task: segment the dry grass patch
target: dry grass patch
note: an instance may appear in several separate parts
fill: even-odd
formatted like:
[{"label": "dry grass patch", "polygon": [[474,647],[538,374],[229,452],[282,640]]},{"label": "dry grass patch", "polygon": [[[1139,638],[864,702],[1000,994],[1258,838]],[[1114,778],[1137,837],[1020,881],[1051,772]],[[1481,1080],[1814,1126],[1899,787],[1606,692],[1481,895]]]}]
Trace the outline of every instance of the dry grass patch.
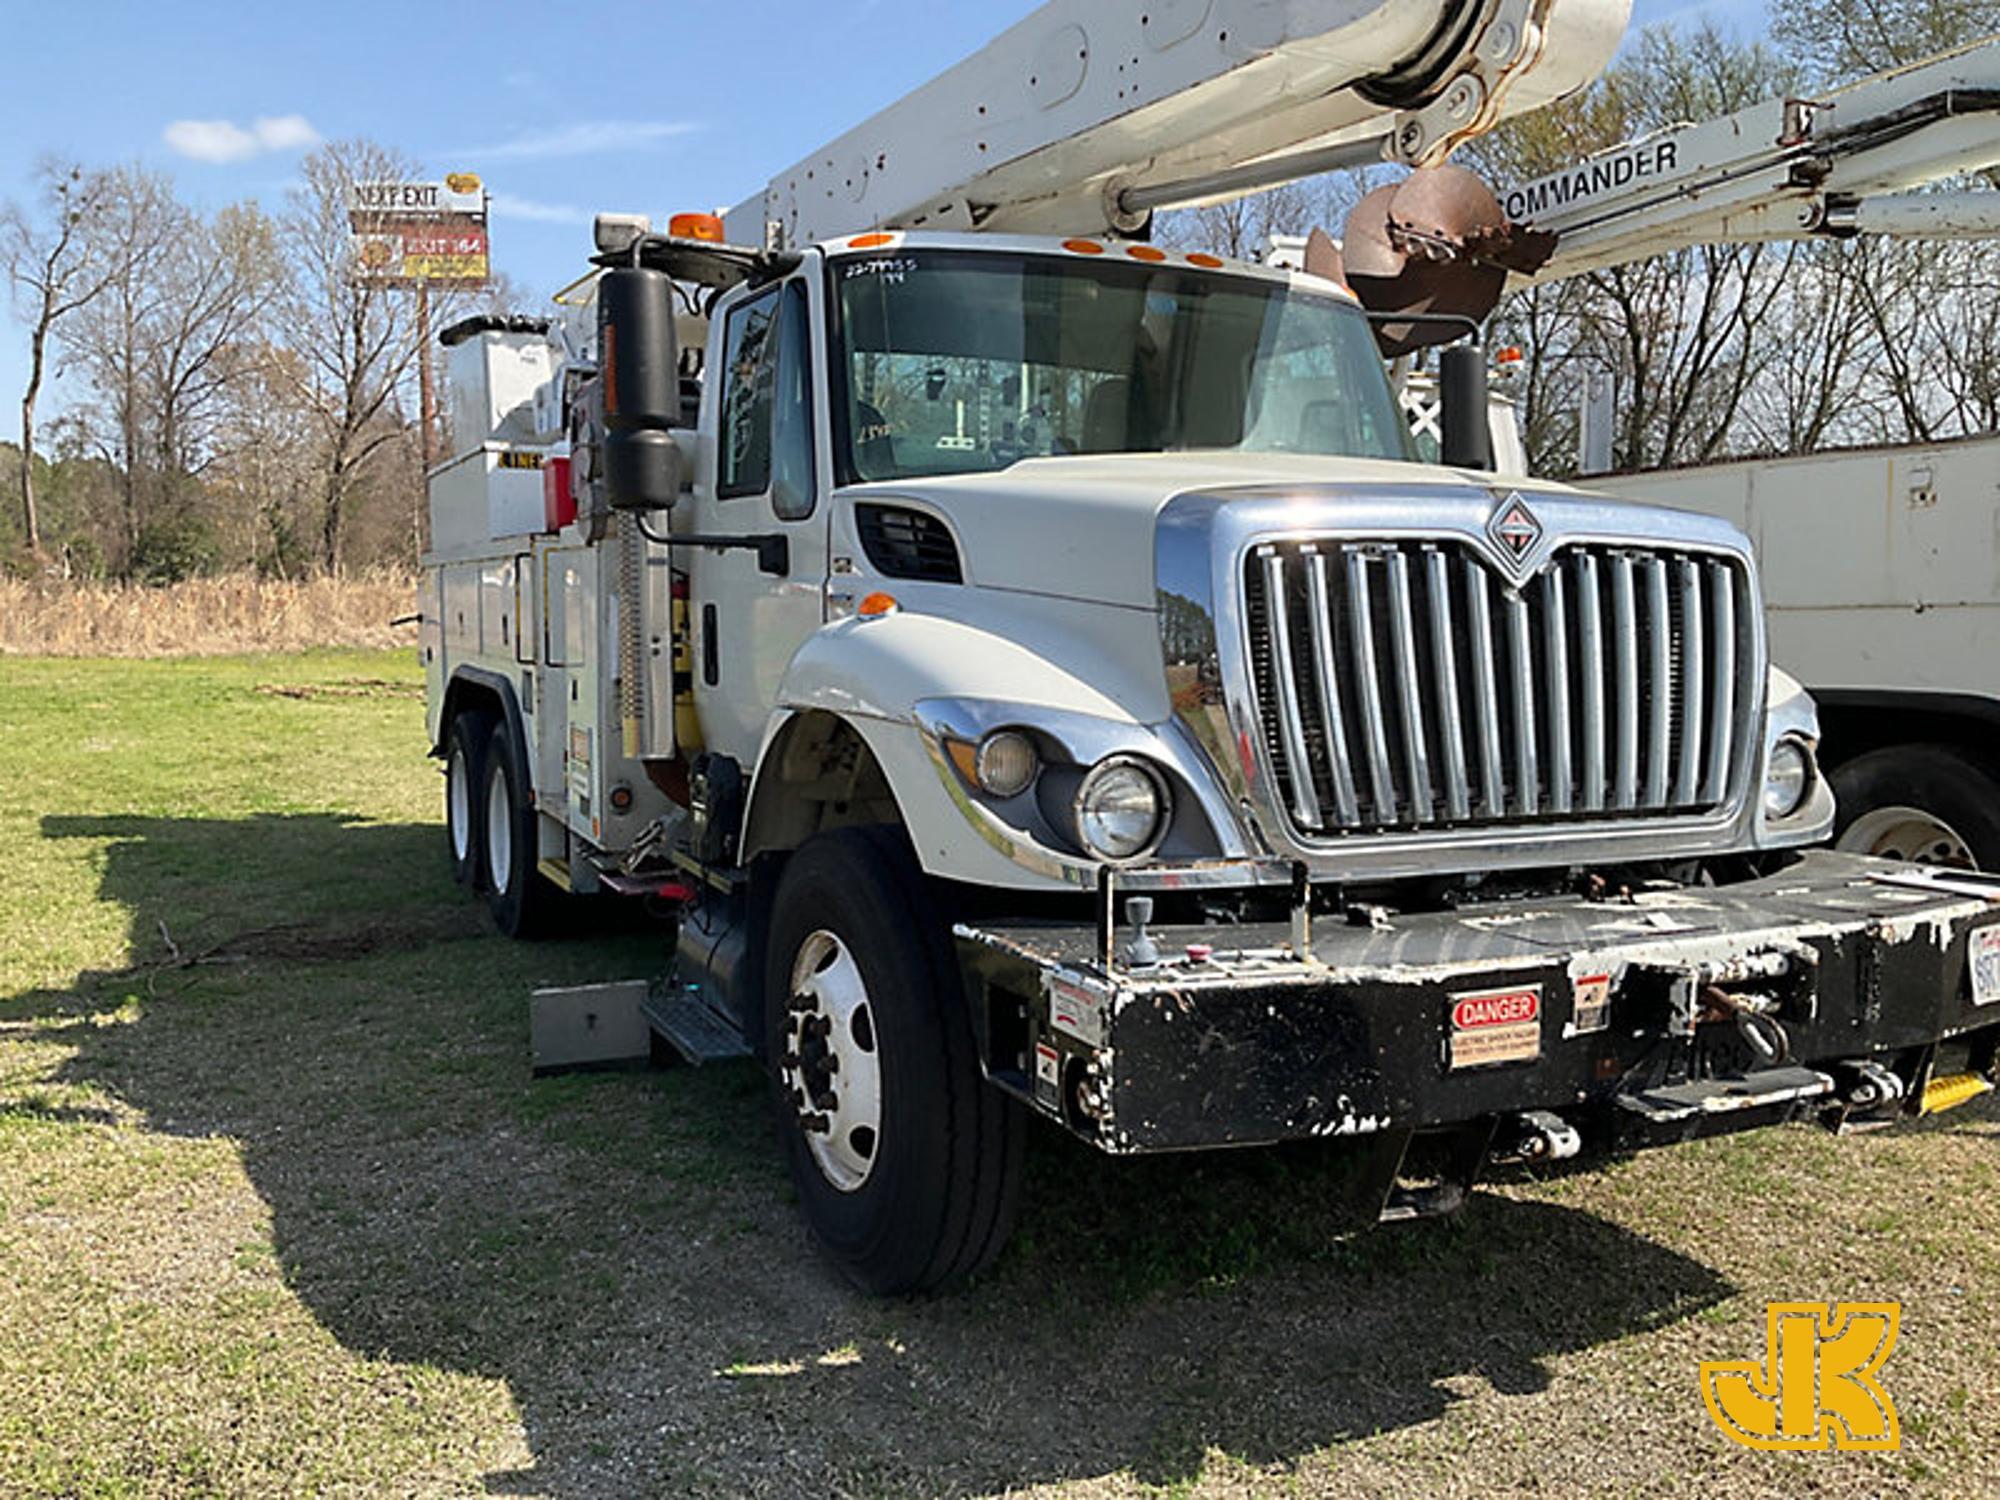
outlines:
[{"label": "dry grass patch", "polygon": [[0,655],[150,657],[210,655],[333,647],[383,648],[415,644],[416,626],[389,623],[416,612],[417,582],[401,572],[381,571],[341,579],[273,580],[245,574],[195,579],[164,587],[124,584],[0,578]]}]

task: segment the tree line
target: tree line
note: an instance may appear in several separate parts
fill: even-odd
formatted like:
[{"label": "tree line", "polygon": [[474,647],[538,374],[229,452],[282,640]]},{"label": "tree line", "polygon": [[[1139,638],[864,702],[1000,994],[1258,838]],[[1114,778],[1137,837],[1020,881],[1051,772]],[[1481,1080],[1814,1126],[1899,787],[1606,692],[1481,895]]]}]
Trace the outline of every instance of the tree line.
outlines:
[{"label": "tree line", "polygon": [[[17,445],[0,445],[0,566],[156,582],[234,568],[290,577],[387,564],[413,567],[422,544],[422,447],[415,382],[418,350],[414,296],[351,276],[348,184],[413,176],[411,164],[372,142],[326,143],[302,160],[299,181],[275,212],[249,201],[206,212],[181,199],[167,175],[139,164],[94,167],[52,156],[39,162],[28,201],[0,204],[0,258],[29,354]],[[469,301],[464,293],[432,298],[439,326]],[[51,410],[56,379],[67,401]]]},{"label": "tree line", "polygon": [[[246,202],[206,213],[181,200],[165,175],[138,165],[93,168],[54,158],[40,164],[31,201],[0,205],[0,256],[30,355],[18,447],[0,446],[0,566],[157,581],[235,567],[288,576],[415,561],[421,551],[423,494],[414,299],[351,277],[347,185],[414,175],[408,161],[368,141],[319,147],[277,212]],[[1631,469],[1869,442],[1924,441],[2000,429],[2000,250],[1986,244],[1824,240],[1696,248],[1519,292],[1496,312],[1490,341],[1525,351],[1511,382],[1533,471],[1558,477],[1575,472],[1583,390],[1606,379],[1616,392],[1613,467]],[[1526,181],[1653,130],[1829,87],[2000,30],[1996,0],[1873,0],[1867,7],[1774,6],[1770,41],[1742,43],[1707,25],[1647,30],[1584,95],[1507,125],[1464,154],[1495,185]],[[1338,226],[1380,172],[1329,177],[1162,219],[1161,236],[1248,259],[1261,255],[1270,234]],[[464,294],[438,300],[437,326],[468,308]],[[51,383],[60,371],[69,402],[49,413]],[[499,311],[512,299],[504,283],[485,300]]]}]

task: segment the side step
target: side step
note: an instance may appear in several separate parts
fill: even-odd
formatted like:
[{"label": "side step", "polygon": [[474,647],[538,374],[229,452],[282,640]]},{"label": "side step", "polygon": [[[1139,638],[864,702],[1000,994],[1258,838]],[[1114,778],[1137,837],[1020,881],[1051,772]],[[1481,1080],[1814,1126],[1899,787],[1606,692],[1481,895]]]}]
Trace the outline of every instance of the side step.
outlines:
[{"label": "side step", "polygon": [[749,1043],[734,1024],[704,1003],[695,993],[671,984],[655,984],[641,1004],[642,1013],[653,1032],[668,1042],[688,1062],[695,1065],[752,1057]]},{"label": "side step", "polygon": [[1800,1103],[1833,1094],[1836,1085],[1830,1076],[1812,1069],[1794,1066],[1767,1069],[1736,1077],[1705,1079],[1673,1085],[1660,1085],[1616,1096],[1616,1104],[1655,1126],[1674,1125],[1701,1118]]}]

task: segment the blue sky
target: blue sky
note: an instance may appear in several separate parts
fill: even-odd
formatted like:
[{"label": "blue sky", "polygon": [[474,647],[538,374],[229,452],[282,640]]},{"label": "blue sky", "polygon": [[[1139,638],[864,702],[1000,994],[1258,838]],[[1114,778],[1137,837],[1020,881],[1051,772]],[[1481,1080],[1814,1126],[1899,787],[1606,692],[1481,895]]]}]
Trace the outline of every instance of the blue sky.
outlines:
[{"label": "blue sky", "polygon": [[[1034,9],[1036,0],[741,0],[726,4],[485,3],[273,5],[177,0],[177,4],[46,5],[15,33],[30,51],[0,92],[0,198],[24,198],[37,155],[54,150],[97,164],[136,160],[171,171],[184,198],[210,208],[247,197],[279,210],[299,157],[314,139],[366,136],[403,150],[431,172],[478,170],[494,196],[493,250],[496,266],[538,297],[582,270],[591,212],[612,209],[665,213],[737,203],[775,172],[934,74]],[[1763,30],[1762,0],[1635,0],[1636,24],[1708,14],[1747,37]],[[25,331],[0,319],[0,438],[18,438],[18,400],[26,374]]]}]

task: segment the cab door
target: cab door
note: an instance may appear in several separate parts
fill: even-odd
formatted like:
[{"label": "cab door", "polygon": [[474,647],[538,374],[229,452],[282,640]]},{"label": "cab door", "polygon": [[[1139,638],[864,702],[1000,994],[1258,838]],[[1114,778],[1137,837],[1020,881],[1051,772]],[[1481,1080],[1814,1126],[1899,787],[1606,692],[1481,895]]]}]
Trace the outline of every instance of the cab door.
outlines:
[{"label": "cab door", "polygon": [[813,256],[801,273],[733,300],[717,311],[722,325],[710,345],[716,355],[706,383],[704,429],[714,434],[713,475],[696,528],[700,533],[749,536],[782,533],[788,542],[788,568],[782,577],[763,571],[755,550],[697,548],[691,566],[695,691],[706,747],[752,765],[790,662],[801,645],[823,623],[828,565],[824,390],[818,257]]}]

